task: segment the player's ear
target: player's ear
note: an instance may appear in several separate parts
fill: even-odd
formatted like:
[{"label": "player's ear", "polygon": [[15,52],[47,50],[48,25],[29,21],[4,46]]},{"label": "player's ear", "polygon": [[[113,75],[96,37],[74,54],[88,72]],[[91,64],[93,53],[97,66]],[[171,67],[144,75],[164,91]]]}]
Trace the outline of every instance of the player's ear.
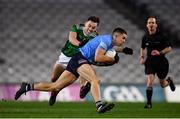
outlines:
[{"label": "player's ear", "polygon": [[115,32],[113,35],[113,41],[115,41],[117,37],[117,34]]}]

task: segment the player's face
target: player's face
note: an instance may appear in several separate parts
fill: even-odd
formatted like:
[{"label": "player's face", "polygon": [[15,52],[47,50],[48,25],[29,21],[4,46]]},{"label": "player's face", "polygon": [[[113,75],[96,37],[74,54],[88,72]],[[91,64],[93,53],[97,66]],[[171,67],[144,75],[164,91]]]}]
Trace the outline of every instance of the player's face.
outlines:
[{"label": "player's face", "polygon": [[127,35],[123,33],[124,34],[118,33],[114,33],[114,36],[113,36],[115,40],[114,45],[116,46],[120,46],[124,44],[127,38]]},{"label": "player's face", "polygon": [[97,30],[97,28],[98,24],[92,21],[87,21],[85,24],[84,31],[86,35],[88,35]]},{"label": "player's face", "polygon": [[157,26],[156,19],[154,18],[149,18],[147,21],[147,27],[150,34],[154,34],[156,32]]}]

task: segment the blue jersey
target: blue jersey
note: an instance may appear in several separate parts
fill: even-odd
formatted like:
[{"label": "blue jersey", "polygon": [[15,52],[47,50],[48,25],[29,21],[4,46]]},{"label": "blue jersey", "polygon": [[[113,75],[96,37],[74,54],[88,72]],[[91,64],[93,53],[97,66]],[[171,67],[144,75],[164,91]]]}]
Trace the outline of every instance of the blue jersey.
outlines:
[{"label": "blue jersey", "polygon": [[92,63],[94,60],[96,49],[101,48],[105,50],[106,51],[112,48],[113,47],[112,44],[112,35],[100,35],[96,37],[91,40],[85,45],[81,48],[80,47],[80,51],[85,58],[87,58],[88,61]]}]

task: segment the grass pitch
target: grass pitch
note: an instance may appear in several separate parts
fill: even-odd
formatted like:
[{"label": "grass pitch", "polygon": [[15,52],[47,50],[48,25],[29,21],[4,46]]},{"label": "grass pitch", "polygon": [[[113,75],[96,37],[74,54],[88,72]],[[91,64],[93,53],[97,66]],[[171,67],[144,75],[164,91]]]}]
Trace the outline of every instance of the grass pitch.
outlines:
[{"label": "grass pitch", "polygon": [[0,101],[0,118],[6,117],[7,118],[55,118],[53,117],[60,118],[126,118],[149,118],[153,117],[158,118],[176,118],[180,117],[180,103],[153,103],[153,108],[151,109],[143,109],[144,103],[126,103],[118,102],[120,103],[115,103],[115,107],[110,111],[106,113],[102,114],[98,114],[96,111],[95,104],[92,102],[56,102],[54,106],[50,106],[49,107],[48,102],[30,102],[10,101]]}]

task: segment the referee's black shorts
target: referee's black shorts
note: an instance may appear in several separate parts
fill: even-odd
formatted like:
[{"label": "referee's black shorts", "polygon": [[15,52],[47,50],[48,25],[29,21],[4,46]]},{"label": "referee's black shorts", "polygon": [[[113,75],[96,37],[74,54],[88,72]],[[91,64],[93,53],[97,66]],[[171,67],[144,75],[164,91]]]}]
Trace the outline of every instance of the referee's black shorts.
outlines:
[{"label": "referee's black shorts", "polygon": [[152,74],[156,75],[155,74],[157,75],[159,79],[165,79],[168,73],[169,69],[169,63],[166,57],[162,56],[164,57],[147,57],[146,61],[145,62],[145,74]]},{"label": "referee's black shorts", "polygon": [[77,69],[83,64],[90,64],[86,58],[81,54],[81,52],[77,53],[76,55],[72,57],[68,64],[66,68],[66,70],[72,73],[78,78],[79,76],[78,72],[77,74]]}]

